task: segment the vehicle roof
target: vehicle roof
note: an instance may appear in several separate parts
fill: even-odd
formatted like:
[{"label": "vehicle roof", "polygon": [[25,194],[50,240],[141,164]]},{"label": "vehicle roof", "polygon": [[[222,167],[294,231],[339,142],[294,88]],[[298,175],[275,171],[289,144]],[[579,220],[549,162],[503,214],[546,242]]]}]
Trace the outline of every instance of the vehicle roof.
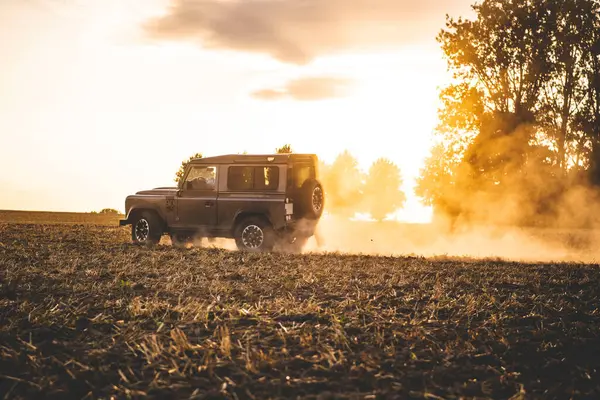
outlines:
[{"label": "vehicle roof", "polygon": [[318,158],[315,154],[304,154],[291,153],[287,154],[233,154],[194,159],[189,162],[193,164],[222,164],[245,163],[270,163],[277,164],[302,161],[317,162]]}]

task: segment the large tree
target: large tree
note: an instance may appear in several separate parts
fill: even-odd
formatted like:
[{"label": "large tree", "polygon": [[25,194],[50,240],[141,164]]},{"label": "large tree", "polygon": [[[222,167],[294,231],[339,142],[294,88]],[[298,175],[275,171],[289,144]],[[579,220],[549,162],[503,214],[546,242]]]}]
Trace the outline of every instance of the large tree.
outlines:
[{"label": "large tree", "polygon": [[436,131],[437,143],[427,161],[415,191],[427,203],[452,214],[466,214],[475,206],[482,208],[489,214],[490,204],[480,205],[493,200],[497,206],[509,199],[529,202],[529,215],[545,211],[567,183],[566,172],[585,165],[594,137],[594,92],[591,84],[594,80],[594,37],[598,31],[598,0],[485,0],[473,6],[477,18],[473,20],[447,18],[446,28],[437,36],[455,80],[441,92],[440,123]]},{"label": "large tree", "polygon": [[549,78],[545,80],[539,100],[542,108],[538,119],[544,131],[552,142],[557,154],[557,161],[563,172],[575,164],[581,164],[581,153],[585,148],[581,146],[587,141],[579,124],[581,114],[586,113],[585,106],[586,87],[590,84],[585,74],[590,66],[586,59],[589,54],[591,42],[597,29],[594,25],[594,21],[598,16],[598,2],[594,0],[545,0],[547,11],[553,24],[549,35],[552,44],[548,54],[552,66]]},{"label": "large tree", "polygon": [[588,161],[589,175],[591,183],[597,186],[600,185],[600,9],[600,5],[598,1],[594,1],[591,12],[589,12],[591,29],[588,33],[589,36],[585,42],[584,65],[585,63],[584,80],[587,83],[584,89],[584,105],[578,110],[578,114],[576,118],[576,125],[583,133],[588,142],[582,145],[583,149],[588,151]]}]

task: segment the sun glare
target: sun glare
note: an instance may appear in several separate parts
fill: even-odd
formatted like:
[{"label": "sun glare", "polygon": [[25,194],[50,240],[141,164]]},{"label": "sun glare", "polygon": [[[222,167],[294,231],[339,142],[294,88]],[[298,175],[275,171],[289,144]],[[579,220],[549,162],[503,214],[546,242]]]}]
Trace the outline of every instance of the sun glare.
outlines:
[{"label": "sun glare", "polygon": [[[110,185],[111,191],[98,189],[98,194],[74,189],[54,192],[50,182],[45,186],[43,195],[55,200],[44,202],[44,208],[83,211],[105,207],[120,208],[124,197],[132,190],[172,183],[174,171],[190,153],[201,152],[207,155],[244,152],[271,152],[276,147],[289,142],[296,152],[316,152],[325,162],[332,162],[340,152],[347,150],[357,157],[364,171],[379,157],[388,158],[398,165],[402,172],[407,200],[405,208],[393,217],[402,220],[427,220],[429,212],[413,195],[414,181],[429,150],[431,133],[436,123],[437,87],[445,82],[444,67],[438,48],[425,46],[401,48],[381,53],[341,54],[319,57],[306,66],[284,64],[265,55],[200,49],[196,43],[153,43],[139,39],[131,27],[145,16],[158,13],[165,1],[153,0],[151,8],[139,0],[126,7],[114,0],[103,6],[74,10],[83,19],[67,18],[62,26],[53,21],[47,34],[34,43],[28,41],[30,60],[22,59],[19,68],[8,68],[10,89],[20,101],[9,103],[15,111],[0,121],[1,131],[21,131],[2,153],[5,163],[21,159],[17,154],[33,140],[44,145],[44,151],[55,155],[54,161],[48,160],[48,171],[69,181],[72,188],[92,174],[99,177],[98,184]],[[305,102],[289,98],[273,101],[251,97],[252,91],[281,87],[293,80],[308,77],[329,77],[349,80],[344,97]],[[3,181],[13,194],[22,192],[21,181],[35,181],[35,171],[17,167],[20,173]],[[78,46],[59,48],[56,53],[61,57],[48,58],[48,48],[77,35]],[[134,162],[126,151],[133,148],[156,162],[142,166]],[[114,161],[110,164],[86,158],[90,148]],[[20,204],[18,198],[9,195],[2,206],[11,208]],[[44,59],[46,75],[31,74]],[[18,116],[36,114],[35,122],[24,123]],[[70,167],[86,159],[86,170]],[[42,153],[38,146],[33,153]]]},{"label": "sun glare", "polygon": [[[342,107],[348,110],[359,110],[359,115],[353,115],[353,125],[346,131],[344,137],[336,136],[327,144],[338,153],[347,148],[358,158],[361,168],[366,171],[375,158],[384,157],[388,158],[400,166],[404,181],[403,189],[407,197],[404,207],[389,217],[403,222],[420,223],[431,222],[432,212],[430,207],[423,206],[414,193],[415,180],[418,176],[430,149],[432,133],[437,123],[438,95],[438,87],[444,85],[448,78],[439,53],[436,49],[405,48],[394,53],[384,53],[356,56],[343,56],[330,60],[323,69],[352,65],[346,73],[356,78],[349,97]],[[327,157],[330,161],[335,156],[328,151]]]}]

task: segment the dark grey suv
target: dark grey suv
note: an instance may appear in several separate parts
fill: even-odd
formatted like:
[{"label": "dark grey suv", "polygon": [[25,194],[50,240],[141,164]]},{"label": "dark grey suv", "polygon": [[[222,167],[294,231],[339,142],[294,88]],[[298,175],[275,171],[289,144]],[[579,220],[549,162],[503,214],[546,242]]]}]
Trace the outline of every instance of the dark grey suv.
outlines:
[{"label": "dark grey suv", "polygon": [[185,244],[198,237],[217,238],[234,238],[239,250],[254,251],[270,251],[277,247],[297,251],[302,249],[308,239],[314,235],[316,226],[323,213],[325,202],[324,190],[318,179],[318,157],[313,154],[269,154],[265,155],[226,155],[192,160],[187,166],[183,178],[177,187],[165,187],[142,191],[127,197],[125,202],[126,218],[120,221],[120,225],[131,225],[132,242],[155,244],[159,242],[163,234],[169,234],[174,244]]}]

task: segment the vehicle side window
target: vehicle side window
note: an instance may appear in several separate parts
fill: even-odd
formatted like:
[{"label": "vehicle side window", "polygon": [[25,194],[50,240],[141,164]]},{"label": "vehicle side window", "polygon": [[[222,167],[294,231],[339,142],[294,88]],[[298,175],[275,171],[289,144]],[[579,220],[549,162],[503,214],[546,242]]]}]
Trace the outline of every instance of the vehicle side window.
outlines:
[{"label": "vehicle side window", "polygon": [[262,166],[258,167],[250,166],[233,166],[228,168],[228,189],[233,190],[245,191],[260,190],[277,190],[279,186],[279,168],[270,166]]},{"label": "vehicle side window", "polygon": [[253,176],[254,172],[254,167],[238,166],[228,167],[228,189],[235,190],[252,190],[254,184],[254,180]]},{"label": "vehicle side window", "polygon": [[305,181],[311,178],[315,178],[316,176],[315,168],[312,166],[294,166],[294,184],[297,189],[301,188]]},{"label": "vehicle side window", "polygon": [[193,166],[189,172],[184,183],[184,189],[189,190],[203,190],[214,191],[216,188],[216,167],[198,166]]},{"label": "vehicle side window", "polygon": [[256,167],[255,170],[254,188],[257,190],[276,190],[279,186],[279,168],[275,167]]}]

